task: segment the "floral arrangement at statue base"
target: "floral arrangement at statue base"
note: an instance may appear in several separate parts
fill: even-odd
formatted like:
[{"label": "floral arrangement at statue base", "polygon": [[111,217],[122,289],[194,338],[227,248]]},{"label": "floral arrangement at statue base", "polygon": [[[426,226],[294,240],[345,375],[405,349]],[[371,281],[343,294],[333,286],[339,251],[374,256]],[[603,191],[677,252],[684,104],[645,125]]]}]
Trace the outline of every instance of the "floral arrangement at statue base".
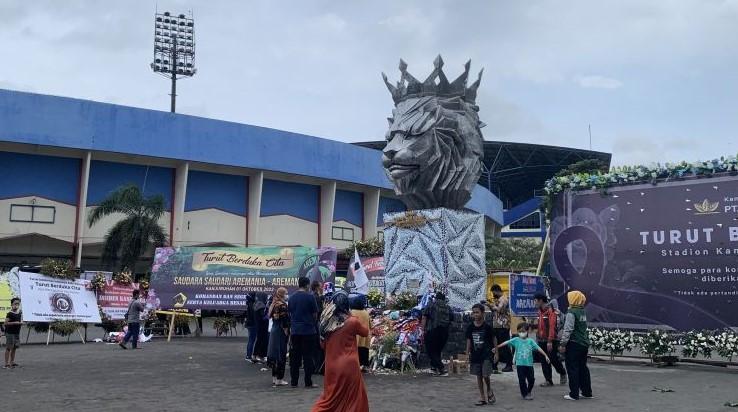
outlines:
[{"label": "floral arrangement at statue base", "polygon": [[395,310],[409,310],[417,306],[418,302],[418,298],[414,293],[409,291],[404,291],[406,292],[402,292],[396,296],[393,307],[389,308]]},{"label": "floral arrangement at statue base", "polygon": [[375,289],[373,289],[368,292],[367,297],[367,301],[370,307],[377,307],[381,306],[384,302],[384,297],[383,293]]},{"label": "floral arrangement at statue base", "polygon": [[391,315],[392,311],[383,311],[372,310],[370,356],[372,369],[381,373],[394,373],[407,370],[416,371],[417,357],[420,347],[420,322],[417,318],[397,316],[395,320]]}]

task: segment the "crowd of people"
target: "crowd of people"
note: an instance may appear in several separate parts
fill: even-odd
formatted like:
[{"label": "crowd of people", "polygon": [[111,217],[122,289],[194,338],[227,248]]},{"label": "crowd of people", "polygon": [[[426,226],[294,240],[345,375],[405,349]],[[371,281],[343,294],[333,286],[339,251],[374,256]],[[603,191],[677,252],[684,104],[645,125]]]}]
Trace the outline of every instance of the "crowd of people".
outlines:
[{"label": "crowd of people", "polygon": [[[313,411],[368,411],[368,403],[362,375],[369,370],[371,320],[363,299],[352,299],[342,290],[325,299],[322,284],[300,277],[297,292],[289,297],[285,288],[279,288],[271,298],[264,294],[254,294],[249,301],[245,321],[249,334],[246,357],[249,362],[266,364],[272,371],[272,386],[299,386],[300,370],[304,370],[304,387],[315,388],[312,378],[315,373],[324,374],[322,394],[314,406]],[[473,306],[465,335],[470,374],[476,377],[480,398],[476,406],[494,404],[496,400],[490,375],[516,371],[522,400],[534,400],[533,391],[536,383],[534,362],[540,362],[544,381],[539,387],[554,387],[553,370],[559,374],[559,385],[569,385],[569,393],[563,397],[568,400],[591,399],[592,391],[587,359],[588,340],[586,315],[584,311],[585,297],[581,292],[572,291],[567,294],[569,309],[565,315],[560,312],[555,300],[551,300],[544,294],[535,295],[539,322],[521,322],[516,326],[517,336],[510,337],[512,321],[508,300],[499,285],[493,285],[491,291],[494,298],[491,302],[483,301]],[[423,341],[434,376],[448,376],[448,370],[441,359],[455,315],[442,292],[438,292],[422,305],[421,322]],[[290,382],[284,380],[288,354],[290,361]]]}]

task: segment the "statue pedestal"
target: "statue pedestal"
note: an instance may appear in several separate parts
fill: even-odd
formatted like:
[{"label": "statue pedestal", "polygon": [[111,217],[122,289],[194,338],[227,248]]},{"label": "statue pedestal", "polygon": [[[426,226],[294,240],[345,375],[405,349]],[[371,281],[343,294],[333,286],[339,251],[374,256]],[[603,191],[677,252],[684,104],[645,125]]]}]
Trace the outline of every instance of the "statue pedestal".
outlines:
[{"label": "statue pedestal", "polygon": [[434,287],[445,292],[450,306],[466,309],[486,298],[486,284],[484,218],[481,214],[461,210],[435,209],[384,214],[385,227],[384,231],[385,251],[385,284],[387,294],[411,291],[419,295]]}]

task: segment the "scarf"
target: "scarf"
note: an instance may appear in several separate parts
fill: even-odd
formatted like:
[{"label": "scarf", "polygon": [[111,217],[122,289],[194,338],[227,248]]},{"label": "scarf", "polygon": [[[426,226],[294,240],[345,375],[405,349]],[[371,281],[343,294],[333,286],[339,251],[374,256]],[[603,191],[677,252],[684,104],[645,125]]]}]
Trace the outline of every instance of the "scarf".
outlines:
[{"label": "scarf", "polygon": [[344,326],[345,321],[350,315],[349,300],[348,295],[342,291],[335,294],[332,300],[325,308],[321,315],[319,329],[321,339],[324,340],[332,333]]},{"label": "scarf", "polygon": [[571,291],[567,293],[567,299],[570,306],[574,306],[583,307],[586,302],[586,298],[585,296],[582,292],[578,291]]},{"label": "scarf", "polygon": [[287,304],[284,300],[287,293],[287,289],[280,287],[274,295],[273,300],[269,308],[268,313],[268,317],[272,318],[271,317],[276,307]]}]

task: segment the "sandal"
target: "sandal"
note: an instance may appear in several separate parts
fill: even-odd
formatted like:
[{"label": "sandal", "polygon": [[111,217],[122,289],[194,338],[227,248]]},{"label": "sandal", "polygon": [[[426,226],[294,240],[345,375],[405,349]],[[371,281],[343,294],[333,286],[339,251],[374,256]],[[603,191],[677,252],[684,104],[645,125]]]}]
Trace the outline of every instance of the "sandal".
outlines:
[{"label": "sandal", "polygon": [[483,406],[488,404],[488,402],[486,401],[477,401],[479,402],[475,403],[475,406]]}]

